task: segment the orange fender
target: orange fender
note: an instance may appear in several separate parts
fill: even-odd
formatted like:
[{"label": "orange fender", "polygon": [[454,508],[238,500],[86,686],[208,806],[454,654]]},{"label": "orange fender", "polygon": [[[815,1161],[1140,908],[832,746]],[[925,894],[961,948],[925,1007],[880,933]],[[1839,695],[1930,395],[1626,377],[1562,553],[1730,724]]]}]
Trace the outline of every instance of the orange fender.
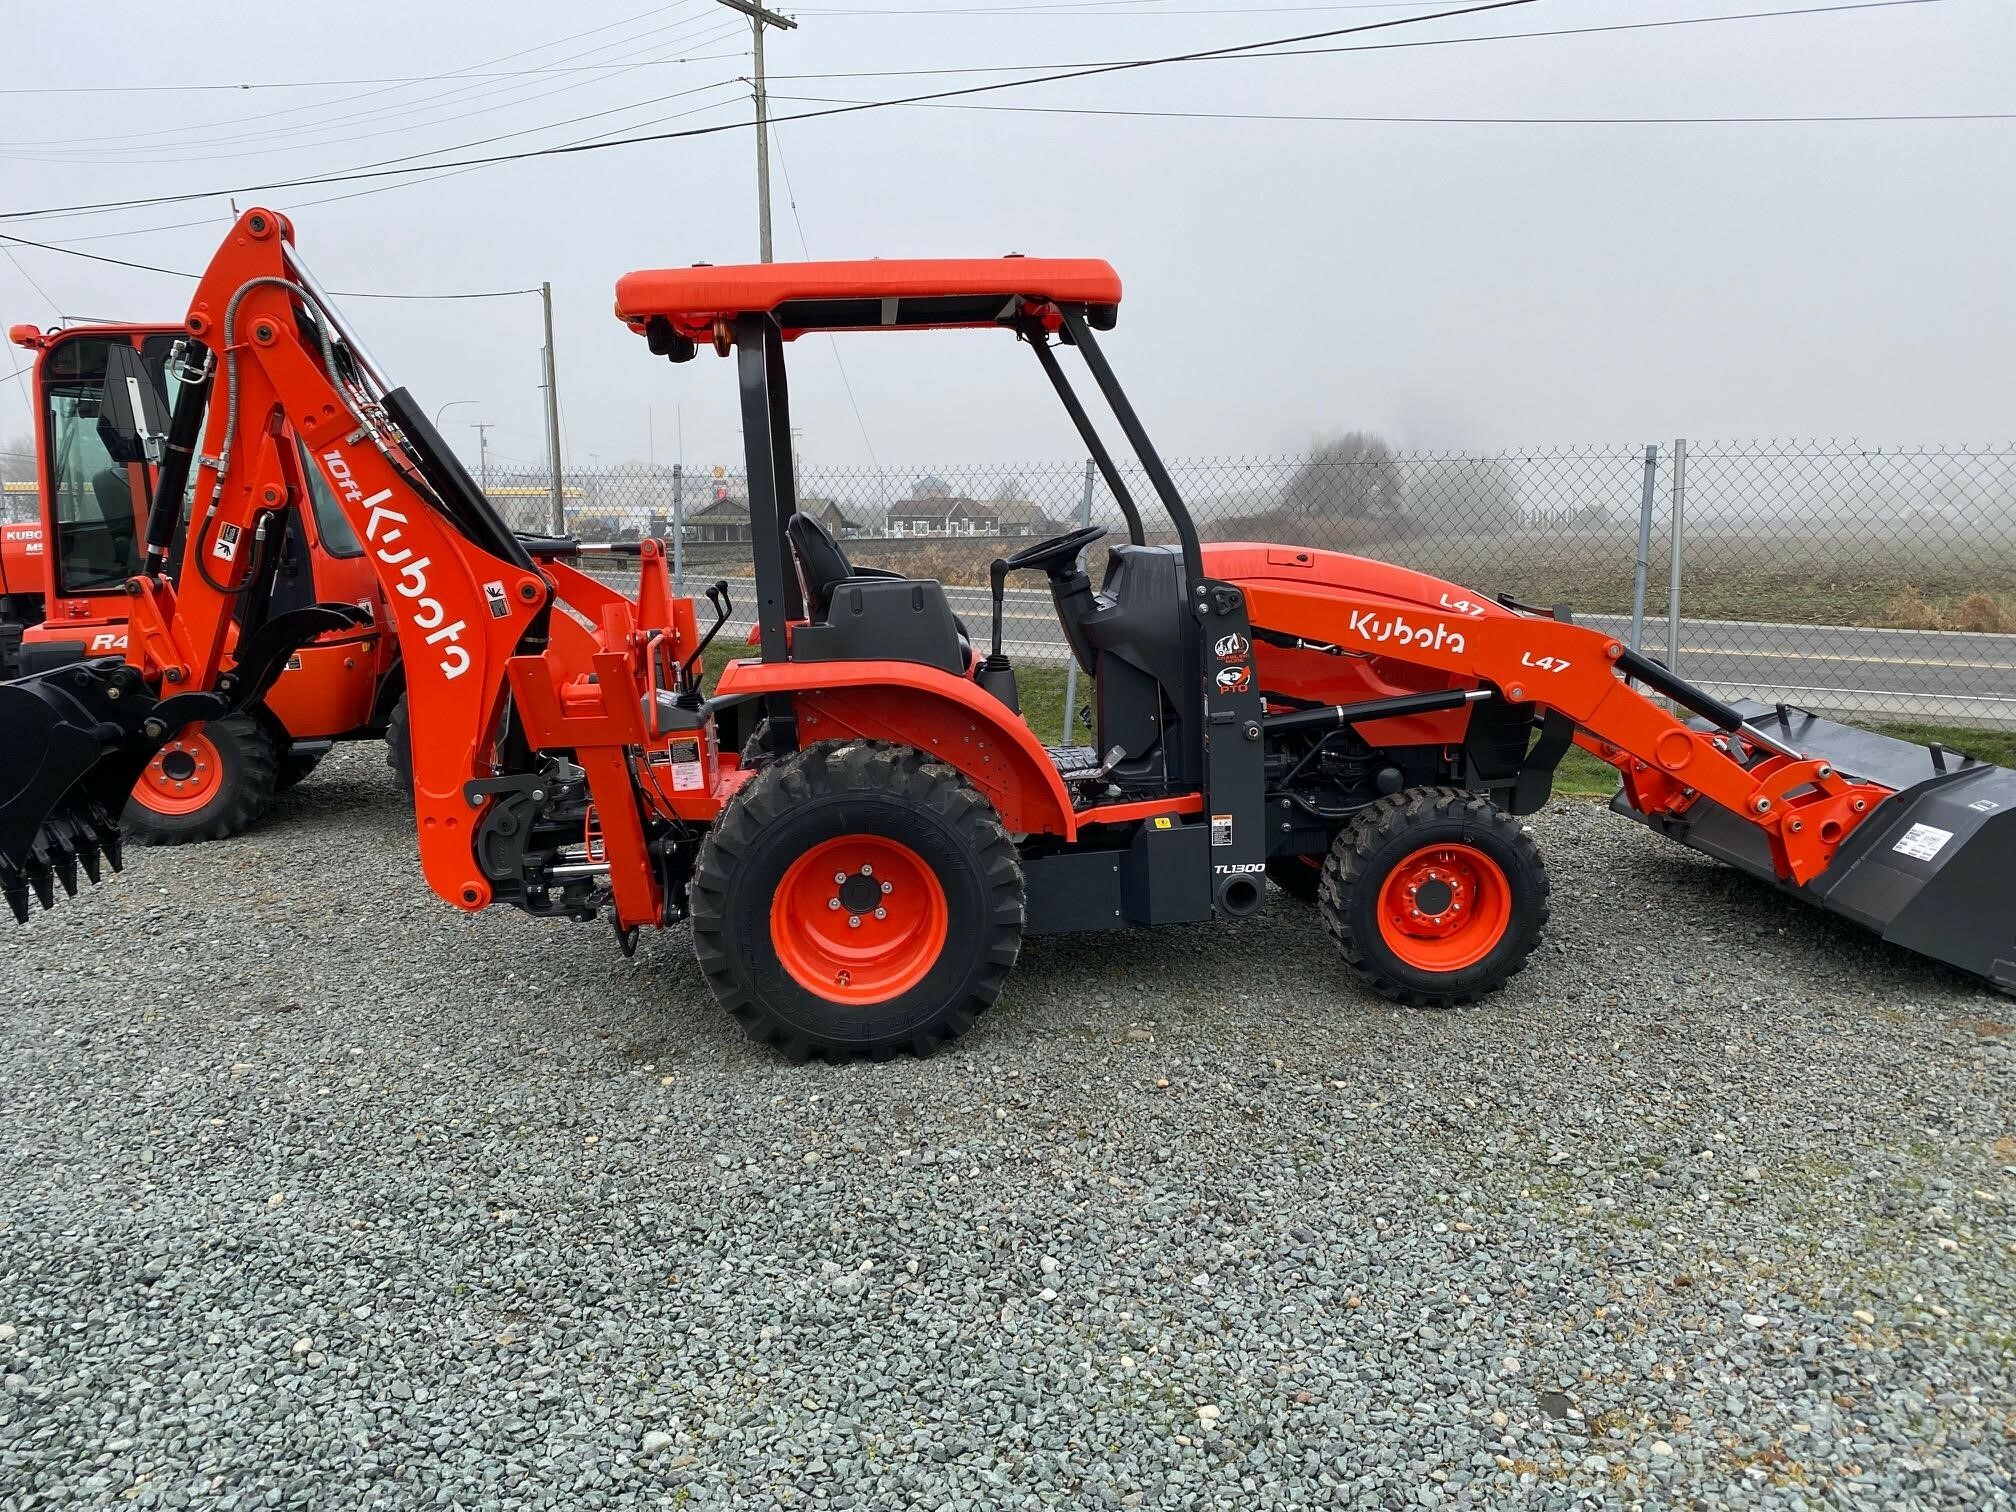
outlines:
[{"label": "orange fender", "polygon": [[727,664],[712,695],[718,701],[775,693],[793,694],[803,741],[855,738],[912,746],[952,765],[990,799],[1010,832],[1076,838],[1077,821],[1065,786],[1045,748],[1018,716],[970,681],[921,664],[891,661],[770,663],[747,660]]}]

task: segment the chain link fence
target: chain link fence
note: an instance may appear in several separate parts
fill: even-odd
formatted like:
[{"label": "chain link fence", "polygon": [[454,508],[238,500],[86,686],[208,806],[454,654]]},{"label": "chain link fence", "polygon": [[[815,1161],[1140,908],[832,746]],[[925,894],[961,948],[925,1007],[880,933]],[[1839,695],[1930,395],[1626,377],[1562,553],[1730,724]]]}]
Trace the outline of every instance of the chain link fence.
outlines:
[{"label": "chain link fence", "polygon": [[[1846,442],[1664,442],[1484,452],[1396,452],[1372,437],[1346,436],[1307,456],[1175,459],[1168,466],[1206,540],[1265,540],[1344,551],[1414,568],[1478,591],[1571,608],[1578,619],[1630,636],[1643,561],[1644,647],[1721,697],[1784,700],[1845,717],[2016,727],[2016,443],[1974,448],[1873,448]],[[987,567],[996,556],[1086,521],[1125,531],[1120,507],[1087,462],[842,469],[799,463],[800,508],[822,519],[858,562],[943,580],[969,623],[985,619]],[[746,481],[737,467],[631,466],[565,474],[561,493],[568,530],[586,540],[676,539],[679,569],[689,584],[750,576]],[[1063,646],[1044,590],[1011,587],[1006,626],[1011,651],[1061,658]],[[489,493],[521,529],[552,528],[552,489],[545,473],[493,476]],[[1149,481],[1136,466],[1121,473],[1154,539],[1173,539]]]}]

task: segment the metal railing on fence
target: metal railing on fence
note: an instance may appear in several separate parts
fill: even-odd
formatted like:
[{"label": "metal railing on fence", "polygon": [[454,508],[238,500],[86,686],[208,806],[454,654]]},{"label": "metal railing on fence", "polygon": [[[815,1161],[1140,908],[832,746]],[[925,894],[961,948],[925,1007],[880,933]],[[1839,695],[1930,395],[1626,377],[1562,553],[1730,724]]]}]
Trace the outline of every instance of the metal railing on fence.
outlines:
[{"label": "metal railing on fence", "polygon": [[[1305,456],[1172,459],[1168,465],[1206,540],[1274,540],[1376,557],[1486,592],[1555,605],[1637,639],[1721,696],[1789,700],[1845,717],[2016,725],[2016,442],[1980,447],[1870,447],[1848,442],[1664,442],[1470,452],[1399,452],[1368,436],[1345,436]],[[852,468],[799,464],[800,507],[821,517],[857,560],[947,582],[961,610],[984,605],[988,563],[1003,551],[1087,521],[1124,528],[1110,493],[1082,459],[1011,464]],[[585,539],[670,538],[680,579],[747,576],[747,499],[737,467],[637,466],[568,471],[569,529]],[[1028,654],[1062,655],[1046,594],[1019,588],[1009,630]],[[545,528],[544,507],[543,474],[497,475],[494,490],[507,511],[532,498],[526,528]],[[1654,575],[1666,570],[1664,616],[1651,609]],[[1154,497],[1139,473],[1122,470],[1137,499]]]}]

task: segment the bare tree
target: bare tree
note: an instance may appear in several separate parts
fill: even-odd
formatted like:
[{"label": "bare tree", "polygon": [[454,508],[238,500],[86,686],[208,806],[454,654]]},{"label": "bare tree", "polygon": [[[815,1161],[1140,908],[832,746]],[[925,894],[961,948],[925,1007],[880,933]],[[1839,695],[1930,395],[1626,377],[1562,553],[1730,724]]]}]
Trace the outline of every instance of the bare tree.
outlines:
[{"label": "bare tree", "polygon": [[1353,431],[1320,441],[1283,490],[1280,507],[1292,514],[1338,518],[1364,518],[1394,516],[1402,512],[1404,487],[1391,445],[1372,433]]},{"label": "bare tree", "polygon": [[34,443],[31,437],[25,435],[0,441],[0,482],[31,482],[36,480],[36,469]]},{"label": "bare tree", "polygon": [[1406,480],[1406,512],[1414,527],[1456,533],[1491,533],[1517,529],[1523,517],[1517,480],[1503,458],[1490,456],[1454,456],[1422,459],[1410,465]]}]

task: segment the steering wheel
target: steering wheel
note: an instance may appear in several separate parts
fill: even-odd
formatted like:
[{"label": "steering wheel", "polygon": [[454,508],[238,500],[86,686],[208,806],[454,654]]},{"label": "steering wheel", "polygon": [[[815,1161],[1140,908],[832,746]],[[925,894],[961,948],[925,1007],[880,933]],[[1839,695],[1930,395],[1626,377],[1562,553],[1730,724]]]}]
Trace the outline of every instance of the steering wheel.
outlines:
[{"label": "steering wheel", "polygon": [[1015,552],[1004,559],[1006,570],[1013,571],[1040,568],[1053,575],[1073,563],[1085,548],[1109,533],[1104,527],[1088,525]]}]

